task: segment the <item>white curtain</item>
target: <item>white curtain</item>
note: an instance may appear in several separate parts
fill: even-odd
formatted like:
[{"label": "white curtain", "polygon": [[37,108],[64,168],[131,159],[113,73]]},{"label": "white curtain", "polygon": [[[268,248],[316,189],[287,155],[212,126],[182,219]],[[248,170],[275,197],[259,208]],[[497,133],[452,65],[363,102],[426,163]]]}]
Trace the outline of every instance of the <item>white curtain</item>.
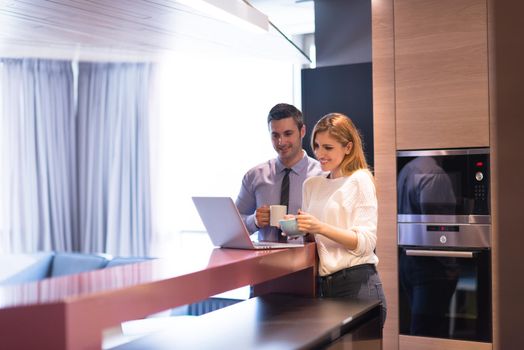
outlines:
[{"label": "white curtain", "polygon": [[[25,59],[0,59],[0,253],[31,252],[42,250],[94,252],[103,252],[124,256],[141,256],[148,255],[151,231],[151,212],[149,164],[148,102],[151,65],[122,63],[108,64],[80,63],[76,86],[71,62]],[[75,110],[75,91],[78,95]]]},{"label": "white curtain", "polygon": [[151,234],[151,210],[149,166],[149,140],[148,119],[149,84],[152,66],[144,63],[80,63],[78,81],[78,151],[79,227],[81,251],[102,251],[116,255],[147,255]]},{"label": "white curtain", "polygon": [[25,59],[0,59],[0,66],[0,173],[0,252],[31,252],[39,250],[49,250],[68,251],[73,249],[77,214],[75,144],[75,122],[73,100],[73,76],[71,62]]}]

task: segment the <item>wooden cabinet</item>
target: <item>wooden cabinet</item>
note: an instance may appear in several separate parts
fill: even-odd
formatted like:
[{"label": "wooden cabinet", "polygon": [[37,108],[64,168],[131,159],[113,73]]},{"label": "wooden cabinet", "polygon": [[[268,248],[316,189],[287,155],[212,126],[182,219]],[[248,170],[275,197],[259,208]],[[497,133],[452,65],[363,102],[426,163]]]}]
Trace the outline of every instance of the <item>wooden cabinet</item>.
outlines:
[{"label": "wooden cabinet", "polygon": [[394,2],[396,121],[397,149],[421,149],[489,146],[488,62],[487,25],[487,0],[396,0]]},{"label": "wooden cabinet", "polygon": [[399,335],[399,349],[404,350],[439,350],[443,349],[450,350],[492,350],[493,348],[491,343],[478,342],[455,340],[432,338],[413,336],[409,336]]}]

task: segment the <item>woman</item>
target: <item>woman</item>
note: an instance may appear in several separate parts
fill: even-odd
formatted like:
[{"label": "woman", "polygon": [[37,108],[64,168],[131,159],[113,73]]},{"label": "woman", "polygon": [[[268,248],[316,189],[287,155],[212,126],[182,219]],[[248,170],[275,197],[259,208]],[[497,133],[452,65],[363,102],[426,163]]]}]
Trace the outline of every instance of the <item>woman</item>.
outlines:
[{"label": "woman", "polygon": [[342,297],[379,300],[382,302],[382,323],[386,317],[386,302],[376,267],[379,259],[374,252],[376,246],[377,210],[377,199],[372,175],[365,160],[361,139],[357,130],[352,121],[344,114],[332,113],[320,119],[315,126],[312,134],[311,143],[316,157],[320,162],[323,171],[329,172],[328,176],[317,176],[307,179],[303,186],[303,206],[296,216],[299,230],[313,234],[316,242],[319,258],[319,289],[321,297]]}]

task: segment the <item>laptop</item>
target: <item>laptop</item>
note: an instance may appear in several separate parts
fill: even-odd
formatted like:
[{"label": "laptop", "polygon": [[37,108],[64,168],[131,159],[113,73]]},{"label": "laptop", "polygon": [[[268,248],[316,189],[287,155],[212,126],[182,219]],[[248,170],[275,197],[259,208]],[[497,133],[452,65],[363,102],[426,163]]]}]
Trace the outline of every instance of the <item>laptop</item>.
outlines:
[{"label": "laptop", "polygon": [[250,249],[275,249],[303,247],[304,244],[275,242],[262,242],[252,241],[248,231],[233,200],[229,197],[191,197],[194,203],[211,240],[214,245],[225,248]]}]

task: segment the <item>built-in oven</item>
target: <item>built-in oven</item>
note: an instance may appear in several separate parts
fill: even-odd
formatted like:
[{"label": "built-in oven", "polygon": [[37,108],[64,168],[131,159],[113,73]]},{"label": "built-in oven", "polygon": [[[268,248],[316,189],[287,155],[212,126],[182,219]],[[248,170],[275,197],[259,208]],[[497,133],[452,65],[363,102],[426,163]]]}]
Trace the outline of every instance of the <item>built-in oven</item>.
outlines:
[{"label": "built-in oven", "polygon": [[489,178],[489,149],[477,149],[406,151],[397,151],[398,235],[399,282],[399,334],[485,342],[492,341],[491,278],[491,230]]}]

